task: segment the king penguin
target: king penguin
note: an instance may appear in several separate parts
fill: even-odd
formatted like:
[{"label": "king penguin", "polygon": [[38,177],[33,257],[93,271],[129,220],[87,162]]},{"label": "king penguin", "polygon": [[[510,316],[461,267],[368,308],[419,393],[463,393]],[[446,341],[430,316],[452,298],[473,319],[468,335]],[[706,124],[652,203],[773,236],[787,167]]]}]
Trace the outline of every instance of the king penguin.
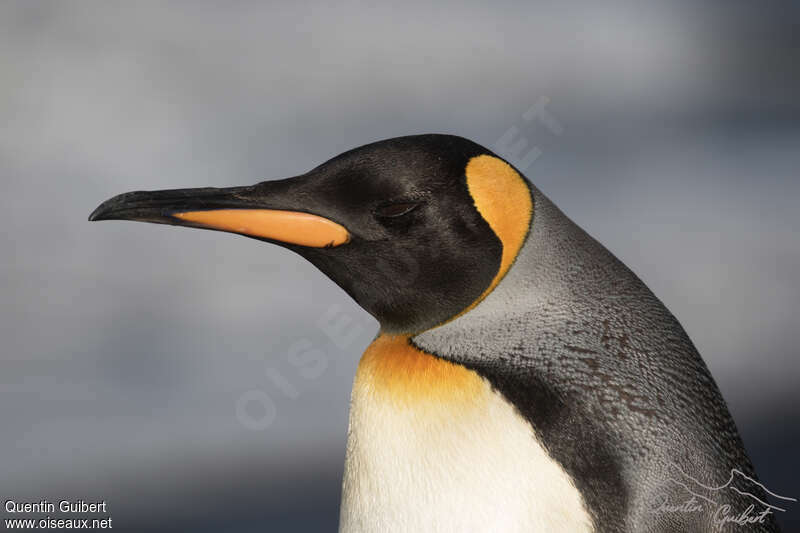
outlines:
[{"label": "king penguin", "polygon": [[310,261],[380,322],[380,330],[361,358],[353,384],[339,527],[342,532],[654,532],[731,530],[739,525],[728,520],[751,506],[743,531],[777,531],[768,503],[724,401],[708,369],[680,324],[634,273],[572,221],[510,164],[480,145],[458,136],[431,134],[388,139],[350,150],[299,176],[241,187],[184,189],[123,193],[99,205],[89,220],[132,220],[231,232],[286,247]]}]

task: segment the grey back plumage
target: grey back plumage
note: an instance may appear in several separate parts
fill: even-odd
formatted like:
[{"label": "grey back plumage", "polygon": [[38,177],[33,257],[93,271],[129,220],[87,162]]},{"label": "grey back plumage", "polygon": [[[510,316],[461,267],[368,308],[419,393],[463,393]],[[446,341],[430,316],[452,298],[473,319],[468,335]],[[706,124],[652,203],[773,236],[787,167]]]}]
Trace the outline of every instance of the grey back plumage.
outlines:
[{"label": "grey back plumage", "polygon": [[[632,271],[568,218],[533,186],[534,214],[526,242],[505,278],[478,306],[457,319],[416,336],[413,341],[420,348],[478,371],[506,396],[529,421],[550,455],[562,464],[582,494],[599,531],[712,531],[718,505],[730,504],[730,514],[737,514],[755,501],[729,488],[714,490],[703,488],[725,484],[734,468],[755,480],[755,475],[730,414],[709,371],[679,322]],[[684,503],[694,495],[702,509],[670,509],[661,505]],[[745,530],[776,531],[774,520],[770,516],[761,524],[752,524]],[[753,483],[739,488],[766,502],[765,494]]]}]

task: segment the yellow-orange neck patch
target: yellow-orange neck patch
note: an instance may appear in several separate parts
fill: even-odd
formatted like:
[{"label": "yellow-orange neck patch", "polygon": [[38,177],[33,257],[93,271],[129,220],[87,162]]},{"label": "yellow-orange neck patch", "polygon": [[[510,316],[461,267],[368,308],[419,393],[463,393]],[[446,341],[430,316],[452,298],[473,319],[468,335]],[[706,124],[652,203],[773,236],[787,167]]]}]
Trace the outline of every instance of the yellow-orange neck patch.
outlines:
[{"label": "yellow-orange neck patch", "polygon": [[400,335],[396,336],[381,334],[368,347],[361,358],[356,375],[354,390],[383,395],[397,405],[438,404],[456,402],[461,404],[474,402],[481,398],[484,388],[480,377],[474,372],[460,365],[444,360],[422,351],[412,345],[408,336]]}]

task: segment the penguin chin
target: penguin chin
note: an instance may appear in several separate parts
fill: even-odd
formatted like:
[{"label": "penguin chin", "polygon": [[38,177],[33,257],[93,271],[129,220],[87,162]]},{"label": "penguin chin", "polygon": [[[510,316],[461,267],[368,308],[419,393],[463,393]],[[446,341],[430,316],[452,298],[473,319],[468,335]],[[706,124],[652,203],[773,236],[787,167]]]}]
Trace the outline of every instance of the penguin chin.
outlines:
[{"label": "penguin chin", "polygon": [[[368,242],[355,235],[349,243],[330,249],[318,249],[289,246],[295,251],[343,289],[355,302],[378,321],[382,332],[393,335],[412,335],[434,327],[447,321],[469,306],[486,290],[498,270],[500,261],[500,244],[487,236],[487,244],[480,249],[475,246],[452,247],[457,251],[450,253],[432,253],[415,239],[399,239]],[[470,268],[459,267],[471,256],[479,257]]]}]

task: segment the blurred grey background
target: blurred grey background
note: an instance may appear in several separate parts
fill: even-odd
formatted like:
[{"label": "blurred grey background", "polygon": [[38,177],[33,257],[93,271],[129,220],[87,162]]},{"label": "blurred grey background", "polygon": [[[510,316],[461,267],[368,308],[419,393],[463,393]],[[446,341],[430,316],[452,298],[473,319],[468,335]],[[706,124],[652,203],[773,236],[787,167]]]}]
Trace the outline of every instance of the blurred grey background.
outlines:
[{"label": "blurred grey background", "polygon": [[[233,235],[125,222],[90,224],[85,219],[96,205],[116,193],[139,189],[242,185],[301,173],[345,150],[377,139],[424,132],[458,133],[512,157],[496,143],[508,131],[542,151],[525,172],[563,210],[634,269],[681,320],[719,382],[764,484],[777,493],[800,497],[799,315],[800,231],[800,9],[797,2],[589,2],[411,3],[386,8],[373,3],[159,2],[77,2],[3,1],[0,5],[0,341],[0,498],[105,498],[116,528],[134,531],[331,531],[336,528],[350,385],[359,356],[378,325],[315,268],[285,250]],[[304,376],[287,355],[298,346],[324,351],[326,365],[319,376]],[[542,99],[564,129],[560,135],[522,114]],[[333,339],[319,324],[333,316],[348,323],[351,340]],[[800,530],[797,504],[780,518],[788,531]]]}]

